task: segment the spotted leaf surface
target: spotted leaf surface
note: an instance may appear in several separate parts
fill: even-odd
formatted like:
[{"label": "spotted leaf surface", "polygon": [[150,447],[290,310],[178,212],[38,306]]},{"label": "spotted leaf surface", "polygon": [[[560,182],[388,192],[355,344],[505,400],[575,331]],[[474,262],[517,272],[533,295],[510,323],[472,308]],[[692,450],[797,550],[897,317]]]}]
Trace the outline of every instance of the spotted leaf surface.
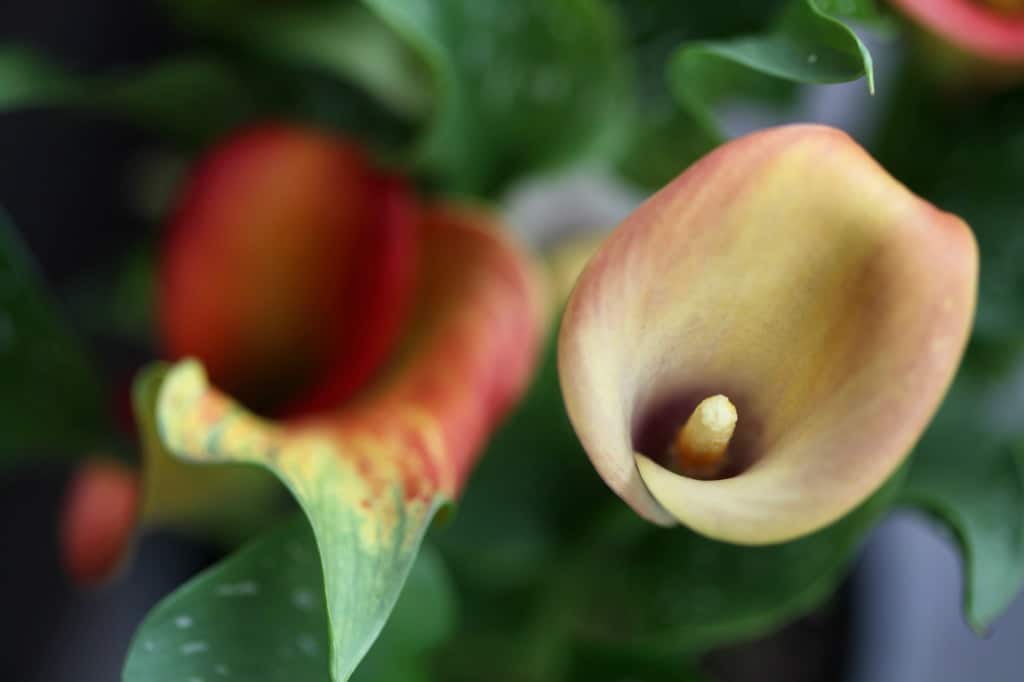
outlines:
[{"label": "spotted leaf surface", "polygon": [[371,393],[344,409],[281,425],[257,418],[209,384],[200,364],[187,360],[171,368],[158,387],[154,419],[163,444],[180,459],[196,463],[249,463],[265,467],[286,485],[307,515],[320,553],[330,626],[331,674],[335,680],[346,680],[382,628],[416,555],[423,533],[436,510],[456,495],[489,433],[522,391],[533,369],[543,315],[534,272],[526,257],[502,237],[483,214],[469,209],[437,208],[427,210],[424,227],[424,264],[408,340],[388,374]]},{"label": "spotted leaf surface", "polygon": [[[248,680],[266,682],[321,682],[329,679],[330,653],[324,587],[315,540],[307,521],[299,516],[174,591],[149,614],[132,643],[124,671],[124,682]],[[444,564],[429,546],[418,557],[390,621],[356,678],[384,682],[414,679],[400,673],[418,668],[420,656],[438,643],[454,622],[454,597]]]}]

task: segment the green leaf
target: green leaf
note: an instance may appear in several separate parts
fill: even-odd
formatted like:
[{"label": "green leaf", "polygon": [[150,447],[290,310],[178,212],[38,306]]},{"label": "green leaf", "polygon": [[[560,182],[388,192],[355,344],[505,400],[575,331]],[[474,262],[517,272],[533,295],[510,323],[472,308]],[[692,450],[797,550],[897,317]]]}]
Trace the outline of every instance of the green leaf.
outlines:
[{"label": "green leaf", "polygon": [[[668,59],[668,81],[679,108],[667,106],[656,87],[642,86],[640,109],[622,171],[629,177],[649,186],[661,185],[698,158],[726,139],[715,119],[713,107],[723,99],[777,100],[791,89],[786,84],[803,83],[816,84],[845,82],[865,77],[870,91],[875,91],[871,54],[843,19],[877,19],[872,3],[865,0],[792,0],[773,31],[712,40],[692,40],[695,27],[685,32],[682,41]],[[705,21],[712,30],[734,30],[743,23],[724,21],[711,10],[690,17],[698,29]],[[644,60],[645,69],[660,74],[660,65],[651,64],[651,56]],[[654,36],[663,43],[673,35]]]},{"label": "green leaf", "polygon": [[359,85],[393,112],[412,117],[423,117],[429,105],[430,95],[422,65],[405,43],[373,14],[358,4],[349,2],[293,2],[286,5],[237,5],[216,3],[170,2],[169,9],[179,16],[188,27],[264,54],[269,58],[283,60],[301,67],[313,68]]},{"label": "green leaf", "polygon": [[195,464],[246,463],[266,468],[288,488],[312,524],[321,554],[327,603],[331,619],[331,678],[340,682],[347,680],[383,627],[412,565],[429,522],[449,495],[428,484],[425,461],[418,458],[414,443],[425,441],[413,414],[395,422],[394,430],[381,434],[328,428],[294,432],[257,418],[208,385],[202,366],[191,360],[172,367],[157,387],[154,419],[162,442],[175,456]]},{"label": "green leaf", "polygon": [[690,43],[680,47],[671,61],[670,76],[677,99],[703,126],[710,134],[716,134],[718,129],[710,112],[710,106],[732,79],[735,67],[739,67],[791,82],[820,84],[844,82],[866,77],[869,90],[874,93],[874,81],[871,55],[854,31],[839,18],[836,7],[845,3],[821,0],[795,0],[785,13],[777,29],[767,34],[725,40]]},{"label": "green leaf", "polygon": [[0,447],[0,462],[16,461],[26,455],[48,453],[66,456],[83,456],[108,441],[113,427],[107,410],[108,397],[92,362],[80,342],[68,328],[21,240],[4,213],[0,210],[0,374],[3,378],[0,390]]},{"label": "green leaf", "polygon": [[[495,434],[474,473],[450,522],[437,533],[436,539],[451,566],[465,579],[485,588],[531,587],[535,582],[543,580],[556,554],[563,551],[593,520],[593,516],[614,498],[596,475],[569,422],[561,396],[557,371],[557,333],[553,333],[547,343],[544,359],[530,389],[520,405]],[[565,496],[572,496],[573,505],[564,505]]]},{"label": "green leaf", "polygon": [[903,502],[922,509],[947,525],[958,542],[964,559],[966,620],[981,635],[1015,598],[1024,583],[1024,449],[1018,435],[1010,441],[989,424],[985,409],[993,400],[982,388],[965,377],[960,380],[917,449],[903,495]]},{"label": "green leaf", "polygon": [[448,570],[439,552],[430,543],[424,543],[388,621],[377,640],[352,677],[355,682],[428,682],[434,678],[430,673],[430,656],[448,638],[455,627],[457,619],[457,599]]},{"label": "green leaf", "polygon": [[[739,0],[727,3],[682,3],[671,0],[649,0],[640,4],[629,0],[619,0],[615,4],[623,22],[632,62],[632,80],[635,104],[627,152],[619,164],[619,171],[632,181],[651,188],[659,187],[678,174],[680,170],[718,144],[720,140],[703,129],[694,116],[678,107],[668,87],[665,65],[679,44],[715,36],[743,35],[761,30],[765,16],[775,16],[783,3],[778,0]],[[738,87],[738,96],[749,96],[747,89]]]},{"label": "green leaf", "polygon": [[543,363],[526,397],[492,439],[449,522],[434,535],[459,589],[463,625],[443,652],[438,663],[439,677],[449,682],[475,682],[484,677],[493,682],[518,682],[566,678],[573,640],[558,609],[564,602],[549,603],[549,593],[560,594],[559,585],[552,585],[558,566],[576,551],[581,538],[609,503],[619,502],[596,475],[567,418],[561,397],[557,372],[557,332],[548,339]]},{"label": "green leaf", "polygon": [[206,57],[192,56],[169,59],[146,68],[124,74],[82,77],[70,74],[55,64],[27,50],[8,47],[0,49],[0,111],[38,107],[70,107],[125,119],[135,124],[192,142],[205,142],[244,121],[255,109],[255,101],[251,91],[237,73],[223,63]]},{"label": "green leaf", "polygon": [[[315,539],[307,520],[299,516],[188,582],[158,604],[148,615],[134,637],[124,669],[124,682],[176,682],[193,679],[240,679],[256,682],[324,682],[330,679],[330,640],[323,579]],[[423,679],[421,667],[425,656],[446,636],[454,621],[454,601],[442,560],[428,545],[417,560],[389,622],[355,678],[383,682],[410,682]]]},{"label": "green leaf", "polygon": [[758,547],[738,546],[710,540],[683,528],[656,528],[628,512],[614,513],[594,539],[594,549],[570,572],[570,582],[578,590],[579,608],[576,617],[578,637],[606,648],[644,657],[695,654],[726,643],[763,635],[820,605],[830,595],[843,577],[863,538],[893,500],[903,480],[903,469],[873,496],[837,523],[806,538],[780,545]]},{"label": "green leaf", "polygon": [[610,156],[618,149],[625,122],[626,87],[623,51],[614,18],[597,0],[524,0],[512,4],[498,0],[366,0],[362,3],[408,42],[427,66],[432,79],[434,110],[418,151],[422,167],[439,177],[449,188],[459,191],[491,190],[509,178],[547,166]]}]

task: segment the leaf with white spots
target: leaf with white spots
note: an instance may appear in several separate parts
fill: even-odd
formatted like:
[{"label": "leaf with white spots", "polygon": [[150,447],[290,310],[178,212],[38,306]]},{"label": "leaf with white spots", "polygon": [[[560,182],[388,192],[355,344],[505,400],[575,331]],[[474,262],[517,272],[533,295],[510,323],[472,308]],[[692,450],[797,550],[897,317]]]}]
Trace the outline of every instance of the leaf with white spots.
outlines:
[{"label": "leaf with white spots", "polygon": [[[187,360],[167,370],[158,367],[140,378],[140,417],[148,444],[194,474],[195,485],[166,490],[167,476],[147,474],[147,498],[164,490],[170,502],[188,500],[189,510],[202,505],[205,517],[236,513],[237,500],[210,487],[200,492],[201,474],[232,473],[230,464],[271,472],[292,494],[313,528],[316,544],[283,545],[280,561],[319,563],[323,569],[322,585],[290,584],[279,598],[298,614],[313,610],[311,598],[325,599],[330,618],[327,640],[293,639],[288,646],[305,654],[330,648],[329,672],[338,682],[348,679],[384,627],[418,552],[424,534],[437,508],[455,499],[492,429],[524,389],[534,365],[543,321],[539,287],[529,260],[476,210],[441,206],[425,213],[422,244],[424,265],[405,348],[374,390],[353,404],[290,422],[274,423],[257,417],[209,384],[200,364]],[[223,576],[209,595],[217,603],[245,608],[277,589],[254,574]],[[179,613],[195,620],[188,634],[202,624],[195,613]],[[314,630],[293,630],[294,638]]]},{"label": "leaf with white spots", "polygon": [[19,236],[0,210],[0,375],[3,379],[0,389],[0,449],[0,464],[25,456],[43,453],[67,456],[83,455],[105,442],[112,428],[109,414],[103,409],[107,403],[106,392],[83,346],[67,326]]},{"label": "leaf with white spots", "polygon": [[[123,674],[123,682],[178,682],[182,680],[266,682],[325,682],[330,679],[329,662],[330,649],[323,580],[312,530],[305,518],[297,517],[196,577],[161,602],[146,618],[132,644]],[[453,592],[440,556],[428,545],[418,558],[387,626],[354,678],[374,682],[401,682],[418,669],[425,655],[445,638],[453,626]]]}]

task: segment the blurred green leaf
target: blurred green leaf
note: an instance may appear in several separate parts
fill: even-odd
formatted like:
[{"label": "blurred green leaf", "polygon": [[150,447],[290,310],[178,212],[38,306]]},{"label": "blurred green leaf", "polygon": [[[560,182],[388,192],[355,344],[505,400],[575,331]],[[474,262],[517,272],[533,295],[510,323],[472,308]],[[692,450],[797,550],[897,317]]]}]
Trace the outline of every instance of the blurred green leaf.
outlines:
[{"label": "blurred green leaf", "polygon": [[[253,682],[326,682],[329,678],[330,641],[322,575],[315,540],[307,519],[299,516],[186,583],[152,609],[133,639],[124,670],[124,682],[179,682],[192,679],[242,679]],[[424,679],[425,656],[443,639],[454,623],[455,603],[442,560],[426,545],[415,563],[390,620],[353,679],[380,682],[413,682]]]},{"label": "blurred green leaf", "polygon": [[122,74],[84,77],[71,74],[43,57],[19,48],[0,48],[0,111],[36,107],[72,107],[126,119],[135,124],[189,141],[206,141],[245,120],[255,107],[251,91],[235,72],[223,63],[210,58],[195,56],[178,57]]},{"label": "blurred green leaf", "polygon": [[3,378],[0,388],[0,462],[8,463],[29,455],[47,453],[69,457],[83,456],[107,441],[113,428],[107,409],[107,395],[93,364],[79,341],[68,328],[26,249],[4,213],[0,210],[0,374]]},{"label": "blurred green leaf", "polygon": [[784,13],[778,27],[768,34],[717,41],[705,41],[681,45],[672,59],[670,76],[677,98],[712,130],[717,130],[706,112],[709,103],[714,101],[723,87],[728,87],[730,78],[728,69],[738,66],[788,81],[819,84],[845,82],[865,77],[870,91],[875,91],[871,55],[854,31],[840,19],[836,8],[845,4],[863,10],[862,3],[833,0],[795,0]]},{"label": "blurred green leaf", "polygon": [[374,15],[356,2],[294,2],[282,5],[276,3],[263,5],[193,2],[168,2],[168,7],[187,27],[253,51],[264,53],[268,58],[285,60],[301,67],[313,68],[356,84],[377,98],[387,108],[404,116],[422,117],[426,113],[430,99],[427,77],[419,60],[399,37]]},{"label": "blurred green leaf", "polygon": [[725,140],[716,121],[712,108],[724,99],[752,99],[769,100],[787,92],[786,83],[822,84],[844,82],[866,77],[868,89],[875,91],[871,55],[852,29],[845,23],[846,19],[866,20],[876,18],[873,3],[866,0],[791,0],[776,27],[768,32],[722,38],[694,40],[692,33],[684,33],[685,37],[668,58],[668,80],[678,108],[669,106],[657,98],[642,108],[635,123],[630,148],[622,167],[626,175],[647,185],[658,186],[677,174],[694,160]]},{"label": "blurred green leaf", "polygon": [[62,290],[76,326],[92,337],[107,339],[114,337],[148,348],[154,347],[156,324],[154,311],[156,252],[151,243],[132,248],[114,267],[107,269],[91,269]]},{"label": "blurred green leaf", "polygon": [[617,151],[624,129],[627,100],[624,56],[615,17],[597,0],[526,0],[510,3],[493,0],[364,0],[364,4],[407,41],[428,67],[435,105],[417,155],[424,169],[441,179],[451,191],[488,191],[515,175],[558,164],[611,156]]},{"label": "blurred green leaf", "polygon": [[451,521],[433,536],[444,555],[458,587],[462,609],[461,629],[443,650],[438,666],[440,679],[450,682],[475,682],[485,676],[491,682],[544,682],[565,676],[573,654],[570,628],[558,610],[564,602],[550,599],[561,587],[556,582],[556,570],[578,548],[580,539],[609,504],[621,504],[596,475],[568,420],[560,394],[556,363],[556,335],[552,334],[541,366],[526,397],[494,437],[474,471]]},{"label": "blurred green leaf", "polygon": [[631,79],[635,102],[627,152],[618,167],[624,176],[646,187],[659,187],[676,175],[687,165],[718,144],[719,140],[702,129],[693,115],[679,108],[672,95],[666,75],[666,64],[679,45],[691,41],[749,34],[762,30],[765,17],[776,16],[783,0],[740,0],[728,3],[683,3],[672,0],[651,0],[640,3],[629,0],[618,0],[614,4],[621,17],[632,62]]},{"label": "blurred green leaf", "polygon": [[[395,148],[407,149],[410,136],[407,126],[347,83],[333,77],[327,77],[298,58],[272,60],[253,53],[218,56],[199,54],[174,57],[145,67],[99,75],[73,75],[40,56],[21,48],[0,48],[0,111],[40,107],[68,108],[117,118],[161,134],[190,152],[207,145],[236,128],[256,120],[274,119],[301,121],[354,134],[389,155],[396,156]],[[311,43],[304,48],[316,53],[319,43]],[[371,56],[373,67],[381,65]]]},{"label": "blurred green leaf", "polygon": [[664,529],[652,526],[626,510],[609,518],[585,558],[570,574],[579,600],[576,622],[577,636],[605,648],[644,657],[678,656],[685,653],[695,654],[716,646],[763,635],[812,610],[829,597],[843,577],[863,538],[893,500],[903,481],[903,469],[851,514],[829,527],[795,542],[763,547],[737,546],[710,540],[681,527]]},{"label": "blurred green leaf", "polygon": [[902,497],[905,503],[922,509],[946,524],[958,541],[964,559],[965,587],[965,615],[972,628],[981,635],[1015,598],[1024,582],[1024,443],[1020,435],[1008,438],[992,425],[988,410],[994,399],[978,382],[972,382],[969,377],[961,377],[934,422],[917,448]]},{"label": "blurred green leaf", "polygon": [[950,127],[943,132],[944,139],[953,138],[954,143],[921,140],[922,144],[938,144],[945,147],[948,155],[932,167],[937,174],[925,195],[940,207],[962,216],[972,228],[978,241],[981,261],[977,318],[974,332],[976,339],[996,360],[1000,354],[1009,359],[1017,357],[1024,348],[1024,204],[1021,181],[1024,176],[1024,90],[1018,96],[1001,100],[978,121],[979,128],[969,132]]},{"label": "blurred green leaf", "polygon": [[713,679],[702,670],[697,660],[687,656],[676,657],[671,660],[644,658],[630,658],[626,659],[612,655],[594,646],[584,652],[576,652],[564,681],[569,682],[667,682],[713,682]]},{"label": "blurred green leaf", "polygon": [[[493,437],[475,469],[450,522],[437,533],[436,539],[454,569],[466,580],[485,587],[501,589],[530,586],[544,575],[555,555],[592,523],[592,516],[614,498],[595,473],[570,424],[561,397],[557,372],[556,333],[547,342],[544,358],[528,394]],[[573,505],[565,505],[566,496],[572,496]]]}]

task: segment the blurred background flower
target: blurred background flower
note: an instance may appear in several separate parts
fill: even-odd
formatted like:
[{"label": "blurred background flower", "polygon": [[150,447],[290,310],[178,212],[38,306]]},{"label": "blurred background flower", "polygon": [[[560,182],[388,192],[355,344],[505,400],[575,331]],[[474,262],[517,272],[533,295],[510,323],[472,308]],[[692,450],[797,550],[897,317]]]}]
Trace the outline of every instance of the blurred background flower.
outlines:
[{"label": "blurred background flower", "polygon": [[918,30],[922,38],[921,45],[933,67],[945,77],[961,81],[965,84],[971,81],[988,81],[997,84],[1019,81],[1024,75],[1024,6],[1016,0],[893,0],[892,4],[901,11]]}]

